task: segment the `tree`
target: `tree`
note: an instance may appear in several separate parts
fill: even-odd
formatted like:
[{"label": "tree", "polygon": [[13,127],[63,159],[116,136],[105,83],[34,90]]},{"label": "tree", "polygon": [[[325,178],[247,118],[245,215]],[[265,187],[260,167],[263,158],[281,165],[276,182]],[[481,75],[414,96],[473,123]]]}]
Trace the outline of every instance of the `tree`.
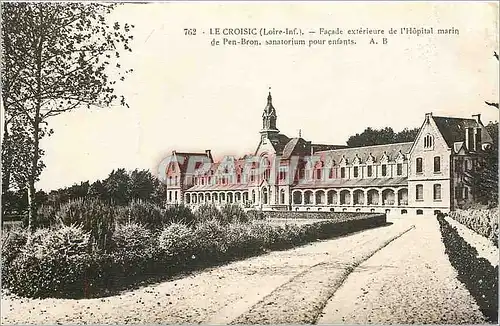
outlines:
[{"label": "tree", "polygon": [[142,200],[146,200],[151,199],[155,189],[155,179],[153,175],[147,170],[142,170],[134,169],[130,174],[130,195],[131,199]]},{"label": "tree", "polygon": [[394,143],[405,142],[410,142],[414,141],[418,133],[419,128],[410,129],[406,128],[399,133],[395,133],[392,128],[388,127],[380,129],[372,129],[371,127],[367,127],[361,134],[357,133],[357,134],[348,138],[347,145],[350,147],[358,147],[374,145],[390,144]]},{"label": "tree", "polygon": [[[129,35],[132,25],[109,24],[105,17],[117,6],[110,4],[88,3],[35,3],[7,2],[2,5],[2,39],[4,50],[2,60],[2,78],[3,106],[7,117],[17,117],[10,122],[20,121],[25,127],[22,136],[28,147],[20,156],[26,169],[26,181],[29,194],[29,227],[36,227],[35,184],[43,167],[41,160],[43,153],[40,148],[40,140],[53,132],[48,126],[48,119],[76,108],[96,106],[106,107],[118,100],[121,105],[126,105],[124,97],[116,95],[114,86],[118,80],[124,80],[124,76],[132,70],[122,70],[119,61],[121,51],[130,51],[129,42],[133,37]],[[6,146],[5,139],[3,148],[12,153],[11,147]],[[13,124],[13,131],[20,126]],[[7,168],[16,167],[12,163]]]},{"label": "tree", "polygon": [[[490,106],[496,107],[498,110],[499,106],[499,103],[497,103],[485,101],[486,104]],[[497,53],[495,52],[494,51],[494,56],[497,60],[498,62],[499,58],[499,57]]]},{"label": "tree", "polygon": [[473,169],[467,172],[466,175],[465,184],[472,188],[475,201],[482,204],[490,206],[496,206],[498,203],[498,122],[490,123],[485,127],[493,139],[493,147],[477,151],[476,163]]},{"label": "tree", "polygon": [[107,193],[113,204],[122,205],[127,204],[130,200],[130,178],[128,174],[125,169],[121,168],[120,169],[114,170],[110,173],[107,179],[103,181],[103,186]]},{"label": "tree", "polygon": [[[474,193],[474,199],[479,203],[491,206],[496,206],[498,202],[498,122],[493,123],[491,122],[485,126],[486,129],[492,138],[492,147],[479,150],[477,153],[476,163],[473,169],[466,174],[467,176],[465,184],[472,188]],[[485,101],[487,105],[499,108],[498,103],[492,103]],[[494,51],[494,56],[497,60],[499,59],[498,54]]]}]

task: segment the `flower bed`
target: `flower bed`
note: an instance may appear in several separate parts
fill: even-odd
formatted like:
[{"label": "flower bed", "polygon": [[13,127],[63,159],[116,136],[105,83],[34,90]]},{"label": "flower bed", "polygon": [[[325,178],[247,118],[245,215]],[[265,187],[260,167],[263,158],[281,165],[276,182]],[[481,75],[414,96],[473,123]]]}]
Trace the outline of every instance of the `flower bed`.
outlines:
[{"label": "flower bed", "polygon": [[485,317],[491,322],[498,322],[498,266],[493,267],[487,259],[483,258],[479,258],[477,250],[464,240],[458,233],[455,227],[453,227],[447,222],[442,214],[437,215],[443,242],[445,246],[445,251],[449,258],[451,264],[458,273],[458,278],[467,288],[476,301]]},{"label": "flower bed", "polygon": [[450,211],[449,216],[479,234],[489,239],[498,247],[498,234],[499,230],[498,219],[498,208],[493,208],[489,209],[474,209],[462,210]]},{"label": "flower bed", "polygon": [[348,219],[340,221],[325,221],[304,225],[272,225],[264,221],[222,223],[216,220],[207,220],[194,225],[188,225],[175,222],[154,233],[143,225],[132,222],[116,226],[109,241],[110,245],[105,252],[91,240],[91,232],[84,230],[83,226],[61,226],[50,229],[41,229],[32,234],[24,232],[8,234],[2,243],[2,278],[4,287],[18,295],[30,297],[91,297],[102,296],[106,290],[129,287],[154,276],[167,276],[232,260],[259,254],[271,250],[286,249],[320,239],[324,239],[386,224],[385,214],[372,214],[362,218]]}]

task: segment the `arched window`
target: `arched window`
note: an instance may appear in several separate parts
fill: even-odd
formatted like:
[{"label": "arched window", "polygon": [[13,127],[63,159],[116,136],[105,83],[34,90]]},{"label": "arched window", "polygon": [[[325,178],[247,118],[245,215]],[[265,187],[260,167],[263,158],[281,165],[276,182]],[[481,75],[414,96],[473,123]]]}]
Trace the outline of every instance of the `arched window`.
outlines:
[{"label": "arched window", "polygon": [[439,184],[434,184],[433,189],[433,195],[434,201],[440,201],[441,199],[441,185]]},{"label": "arched window", "polygon": [[421,158],[417,158],[416,161],[416,173],[422,173],[423,171],[423,159]]},{"label": "arched window", "polygon": [[432,148],[433,144],[433,137],[430,135],[426,135],[424,138],[424,148]]},{"label": "arched window", "polygon": [[280,191],[280,202],[281,204],[285,204],[285,191],[286,190],[282,189]]},{"label": "arched window", "polygon": [[441,157],[438,156],[434,157],[434,170],[435,174],[436,172],[440,172],[441,170],[440,162],[440,158]]},{"label": "arched window", "polygon": [[268,204],[268,193],[267,188],[264,187],[262,190],[262,203],[264,204]]},{"label": "arched window", "polygon": [[419,184],[417,185],[416,186],[416,200],[418,201],[422,201],[423,199],[423,185]]}]

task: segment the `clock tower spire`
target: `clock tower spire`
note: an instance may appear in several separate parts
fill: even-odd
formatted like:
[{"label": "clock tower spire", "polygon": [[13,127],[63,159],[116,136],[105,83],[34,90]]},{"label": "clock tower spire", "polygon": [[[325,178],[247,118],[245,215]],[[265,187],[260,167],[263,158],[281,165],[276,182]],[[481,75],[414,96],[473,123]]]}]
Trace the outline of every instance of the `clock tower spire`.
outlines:
[{"label": "clock tower spire", "polygon": [[271,88],[269,86],[269,93],[267,99],[267,104],[265,108],[262,116],[263,120],[263,126],[260,132],[261,136],[261,139],[271,139],[275,137],[279,132],[276,125],[277,117],[276,110],[273,105],[272,102]]}]

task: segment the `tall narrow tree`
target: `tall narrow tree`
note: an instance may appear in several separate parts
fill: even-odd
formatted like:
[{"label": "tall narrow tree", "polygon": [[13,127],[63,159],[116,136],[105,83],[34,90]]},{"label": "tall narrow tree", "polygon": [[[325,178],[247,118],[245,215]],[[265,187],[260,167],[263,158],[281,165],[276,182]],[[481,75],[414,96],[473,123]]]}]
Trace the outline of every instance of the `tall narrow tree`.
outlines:
[{"label": "tall narrow tree", "polygon": [[52,132],[47,123],[49,118],[80,107],[107,106],[116,101],[126,106],[124,97],[115,94],[114,84],[131,71],[122,69],[119,62],[120,52],[131,51],[129,44],[133,37],[130,33],[132,26],[127,24],[111,23],[106,19],[117,5],[94,3],[35,3],[9,2],[2,5],[2,40],[4,50],[2,54],[2,103],[7,116],[22,117],[26,122],[24,138],[29,145],[28,150],[23,156],[27,170],[27,187],[29,191],[29,226],[34,227],[36,223],[35,184],[42,168],[41,157],[40,140]]}]

